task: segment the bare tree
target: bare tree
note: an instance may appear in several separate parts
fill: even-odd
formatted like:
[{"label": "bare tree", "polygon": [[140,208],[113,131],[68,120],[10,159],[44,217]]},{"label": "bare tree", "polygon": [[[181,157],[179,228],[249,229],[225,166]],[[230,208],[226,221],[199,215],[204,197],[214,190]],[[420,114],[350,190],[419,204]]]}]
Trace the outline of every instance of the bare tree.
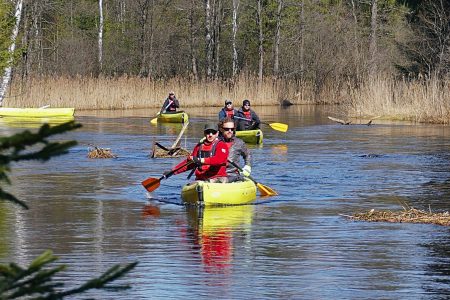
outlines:
[{"label": "bare tree", "polygon": [[370,43],[369,47],[370,61],[370,73],[371,75],[375,75],[377,70],[377,64],[376,60],[377,54],[377,32],[378,22],[377,17],[378,19],[378,0],[372,0],[371,15],[371,26]]},{"label": "bare tree", "polygon": [[139,3],[139,11],[141,12],[139,20],[140,30],[139,42],[140,48],[140,67],[139,76],[144,77],[148,75],[147,62],[146,60],[147,56],[146,50],[147,48],[147,24],[149,9],[150,0],[145,0]]},{"label": "bare tree", "polygon": [[98,5],[99,3],[99,22],[98,41],[98,60],[100,71],[101,73],[103,66],[103,21],[104,23],[103,14],[103,0],[99,0]]},{"label": "bare tree", "polygon": [[264,49],[263,45],[264,39],[263,25],[262,14],[262,5],[261,0],[257,0],[257,20],[259,31],[259,40],[258,38],[259,45],[258,49],[259,55],[259,59],[258,78],[260,82],[261,82],[263,78],[263,74],[264,56]]},{"label": "bare tree", "polygon": [[206,76],[209,80],[212,74],[212,69],[213,47],[212,29],[211,10],[211,5],[210,0],[205,0],[205,27],[206,33],[205,31],[206,53]]},{"label": "bare tree", "polygon": [[0,87],[0,106],[4,105],[3,104],[3,100],[11,79],[12,68],[13,58],[13,54],[15,50],[16,44],[16,39],[19,31],[19,27],[21,19],[23,3],[23,0],[17,0],[15,8],[15,24],[12,32],[11,39],[11,43],[8,49],[8,56],[9,56],[6,67],[5,66],[4,73],[2,83]]},{"label": "bare tree", "polygon": [[283,0],[278,0],[278,4],[276,18],[276,30],[275,34],[274,53],[274,61],[273,72],[276,77],[278,77],[279,73],[279,60],[280,44],[281,28],[282,14],[283,4],[284,6]]},{"label": "bare tree", "polygon": [[232,22],[232,52],[233,50],[232,57],[232,76],[233,78],[237,75],[238,71],[238,56],[236,42],[236,37],[238,29],[238,24],[237,19],[238,21],[239,0],[233,0]]}]

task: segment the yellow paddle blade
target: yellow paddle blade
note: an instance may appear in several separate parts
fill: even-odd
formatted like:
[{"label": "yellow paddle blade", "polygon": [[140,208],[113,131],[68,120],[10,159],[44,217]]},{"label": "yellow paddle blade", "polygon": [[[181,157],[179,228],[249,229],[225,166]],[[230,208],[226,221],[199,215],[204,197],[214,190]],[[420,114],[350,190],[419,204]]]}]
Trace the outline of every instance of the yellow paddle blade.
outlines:
[{"label": "yellow paddle blade", "polygon": [[257,183],[257,186],[262,197],[263,196],[273,196],[278,195],[278,193],[269,187],[264,185],[260,183]]},{"label": "yellow paddle blade", "polygon": [[156,118],[158,117],[154,118],[149,122],[152,124],[157,124],[158,118]]},{"label": "yellow paddle blade", "polygon": [[288,128],[288,125],[283,123],[269,123],[269,125],[272,129],[282,132],[287,132]]}]

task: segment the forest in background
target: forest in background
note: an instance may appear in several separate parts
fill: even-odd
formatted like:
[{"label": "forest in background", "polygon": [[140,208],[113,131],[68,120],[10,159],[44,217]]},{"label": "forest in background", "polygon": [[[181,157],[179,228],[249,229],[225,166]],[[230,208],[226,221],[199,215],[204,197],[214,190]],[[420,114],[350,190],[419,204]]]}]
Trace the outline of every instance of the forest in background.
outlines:
[{"label": "forest in background", "polygon": [[[150,107],[160,105],[169,90],[175,90],[178,96],[187,100],[184,104],[193,106],[208,105],[222,105],[224,98],[232,98],[239,102],[246,97],[256,105],[273,105],[286,98],[295,104],[314,103],[340,104],[347,115],[380,115],[403,119],[447,123],[450,119],[450,99],[447,95],[450,64],[450,2],[442,0],[174,0],[23,0],[23,8],[14,60],[13,83],[5,102],[8,106],[23,106],[52,101],[53,106],[72,106],[83,109]],[[1,40],[2,68],[6,64],[16,1],[1,0]]]}]

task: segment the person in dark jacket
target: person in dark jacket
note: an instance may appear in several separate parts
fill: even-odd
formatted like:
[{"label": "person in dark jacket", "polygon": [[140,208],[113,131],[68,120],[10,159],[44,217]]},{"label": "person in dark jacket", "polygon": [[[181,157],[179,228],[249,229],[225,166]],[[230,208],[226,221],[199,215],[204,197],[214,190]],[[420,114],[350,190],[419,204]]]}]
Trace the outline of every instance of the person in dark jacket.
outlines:
[{"label": "person in dark jacket", "polygon": [[225,99],[225,105],[221,110],[219,113],[218,118],[219,116],[219,121],[221,121],[227,117],[233,119],[236,114],[237,116],[237,110],[234,108],[231,100],[227,99],[226,101]]},{"label": "person in dark jacket", "polygon": [[242,175],[246,177],[250,175],[251,171],[251,164],[250,166],[251,157],[250,153],[245,143],[240,139],[235,136],[235,124],[233,119],[226,117],[219,124],[220,132],[221,134],[220,139],[226,143],[229,148],[229,152],[228,159],[237,165],[240,165],[241,156],[244,162],[244,166],[241,173],[239,171],[236,167],[229,163],[227,169],[228,182],[232,182],[242,180]]},{"label": "person in dark jacket", "polygon": [[237,126],[236,130],[238,131],[249,130],[259,129],[260,124],[260,120],[258,116],[250,107],[250,101],[246,99],[243,103],[242,107],[238,110],[237,114],[235,117],[236,123],[237,121]]},{"label": "person in dark jacket", "polygon": [[229,151],[228,146],[222,140],[218,139],[218,135],[217,124],[205,124],[204,131],[205,138],[195,146],[190,156],[172,169],[174,170],[182,166],[187,165],[174,173],[178,174],[195,168],[195,172],[196,180],[200,180],[212,182],[220,182],[225,183],[228,181],[226,169],[227,168]]},{"label": "person in dark jacket", "polygon": [[179,102],[175,95],[173,91],[171,91],[168,96],[164,102],[162,107],[160,111],[160,113],[172,112],[176,112],[177,108],[179,108]]}]

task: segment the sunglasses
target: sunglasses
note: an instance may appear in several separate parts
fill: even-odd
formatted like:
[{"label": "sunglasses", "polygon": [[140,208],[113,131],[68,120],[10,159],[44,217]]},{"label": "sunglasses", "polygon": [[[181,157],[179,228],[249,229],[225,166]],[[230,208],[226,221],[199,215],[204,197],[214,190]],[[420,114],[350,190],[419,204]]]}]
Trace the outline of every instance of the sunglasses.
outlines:
[{"label": "sunglasses", "polygon": [[243,106],[250,106],[250,104],[246,104]]},{"label": "sunglasses", "polygon": [[226,103],[226,105],[232,105],[231,101],[230,103]]},{"label": "sunglasses", "polygon": [[223,130],[226,131],[230,131],[230,132],[234,131],[235,128],[234,127],[232,128],[223,127]]},{"label": "sunglasses", "polygon": [[208,130],[204,131],[205,135],[214,135],[218,132],[215,130]]}]

